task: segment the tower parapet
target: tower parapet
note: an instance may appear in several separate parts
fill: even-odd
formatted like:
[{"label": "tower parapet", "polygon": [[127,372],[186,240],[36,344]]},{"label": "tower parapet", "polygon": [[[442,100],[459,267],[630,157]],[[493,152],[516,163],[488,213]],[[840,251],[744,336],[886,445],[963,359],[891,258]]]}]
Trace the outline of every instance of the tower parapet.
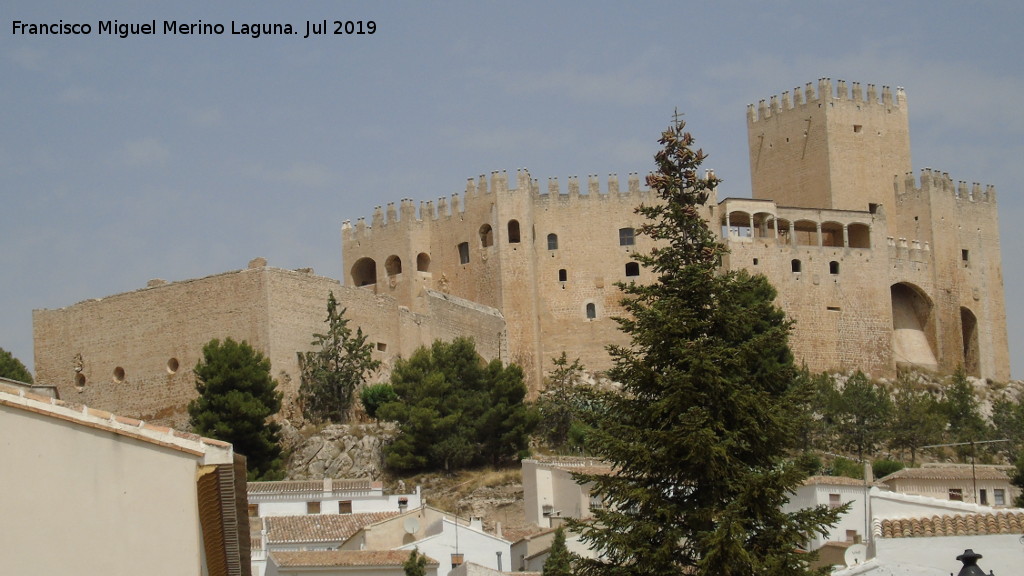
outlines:
[{"label": "tower parapet", "polygon": [[923,168],[920,174],[920,186],[913,172],[908,172],[902,177],[894,176],[894,190],[898,201],[911,197],[918,198],[925,196],[934,192],[947,194],[959,201],[966,202],[996,204],[996,194],[994,185],[986,185],[983,189],[981,184],[976,182],[970,185],[965,181],[954,182],[947,172],[934,171],[930,168]]},{"label": "tower parapet", "polygon": [[852,82],[852,94],[845,80],[838,80],[834,87],[831,78],[819,78],[816,89],[813,83],[807,83],[802,90],[799,86],[793,89],[792,94],[788,91],[760,100],[757,105],[749,104],[747,110],[748,123],[752,124],[772,116],[813,104],[823,105],[826,100],[832,99],[866,105],[875,105],[886,108],[905,108],[906,102],[904,90],[898,86],[894,94],[889,86],[882,86],[881,97],[879,99],[875,84],[867,84],[866,96],[859,82]]}]

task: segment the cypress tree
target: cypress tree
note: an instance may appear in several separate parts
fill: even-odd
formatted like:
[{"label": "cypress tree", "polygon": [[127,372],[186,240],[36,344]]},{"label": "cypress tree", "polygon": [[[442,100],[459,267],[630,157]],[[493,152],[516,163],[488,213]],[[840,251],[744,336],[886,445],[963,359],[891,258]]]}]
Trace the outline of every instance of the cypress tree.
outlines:
[{"label": "cypress tree", "polygon": [[808,574],[807,556],[797,549],[812,534],[837,521],[838,512],[819,507],[786,514],[780,509],[807,475],[788,456],[799,440],[800,414],[808,407],[807,379],[798,379],[788,341],[791,325],[773,301],[776,292],[764,277],[720,270],[724,250],[701,213],[718,179],[697,174],[704,157],[681,122],[674,122],[661,136],[662,149],[655,156],[658,171],[647,176],[647,185],[659,195],[661,201],[637,209],[647,220],[639,231],[653,239],[656,248],[636,259],[656,276],[654,284],[621,284],[626,315],[617,322],[631,338],[630,346],[609,348],[615,365],[608,375],[621,384],[621,390],[602,394],[600,404],[589,415],[595,428],[588,439],[591,449],[613,466],[611,475],[581,476],[606,503],[590,521],[577,524],[584,540],[598,552],[598,559],[577,559],[577,573],[585,575],[695,574],[721,576],[758,574],[789,575]]}]

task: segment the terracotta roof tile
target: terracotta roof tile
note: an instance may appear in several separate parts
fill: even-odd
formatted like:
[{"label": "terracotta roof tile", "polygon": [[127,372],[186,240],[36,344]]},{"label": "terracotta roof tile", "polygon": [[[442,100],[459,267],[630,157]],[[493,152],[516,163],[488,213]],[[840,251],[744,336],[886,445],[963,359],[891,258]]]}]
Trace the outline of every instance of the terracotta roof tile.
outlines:
[{"label": "terracotta roof tile", "polygon": [[398,515],[399,511],[387,512],[344,514],[313,514],[298,516],[271,516],[265,518],[268,544],[302,542],[343,542],[367,525]]},{"label": "terracotta roof tile", "polygon": [[[410,551],[390,550],[379,551],[363,550],[358,551],[340,550],[330,550],[328,551],[275,551],[270,554],[276,564],[282,567],[323,567],[346,566],[401,566],[410,556]],[[438,566],[439,562],[427,556],[427,565]]]},{"label": "terracotta roof tile", "polygon": [[[284,494],[291,493],[324,492],[324,481],[318,480],[310,481],[273,481],[251,482],[247,484],[247,493],[252,494]],[[360,491],[371,490],[375,484],[369,479],[333,479],[331,493],[351,491]]]},{"label": "terracotta roof tile", "polygon": [[888,519],[881,521],[880,533],[883,538],[903,538],[941,536],[954,536],[1000,534],[1024,534],[1024,512],[996,512],[994,513],[933,516],[928,518]]},{"label": "terracotta roof tile", "polygon": [[849,486],[863,487],[865,480],[840,476],[811,476],[804,481],[804,485],[826,485]]},{"label": "terracotta roof tile", "polygon": [[944,480],[959,480],[976,478],[980,480],[1009,480],[1006,472],[996,466],[976,466],[972,472],[972,466],[928,466],[917,468],[904,468],[880,479],[879,482],[886,482],[897,479],[921,479]]}]

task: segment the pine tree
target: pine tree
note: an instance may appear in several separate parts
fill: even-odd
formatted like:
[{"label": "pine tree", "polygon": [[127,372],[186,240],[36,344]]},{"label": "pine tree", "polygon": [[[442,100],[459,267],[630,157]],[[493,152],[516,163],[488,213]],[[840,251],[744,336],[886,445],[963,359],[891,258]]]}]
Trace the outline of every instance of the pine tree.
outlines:
[{"label": "pine tree", "polygon": [[917,454],[922,446],[940,443],[944,424],[943,418],[939,411],[938,404],[930,392],[925,389],[918,388],[907,376],[901,376],[897,382],[897,387],[893,403],[893,417],[890,429],[890,448],[910,451],[910,466],[914,466]]},{"label": "pine tree", "polygon": [[188,408],[192,428],[196,433],[231,443],[237,453],[246,455],[250,480],[273,480],[283,478],[283,465],[278,435],[281,427],[270,418],[281,409],[282,394],[277,389],[277,382],[272,378],[270,361],[244,341],[239,343],[229,338],[221,342],[215,338],[203,347],[203,356],[194,369],[199,397],[189,403]]},{"label": "pine tree", "polygon": [[0,377],[12,379],[21,382],[31,384],[34,382],[31,374],[22,362],[7,351],[0,347]]},{"label": "pine tree", "polygon": [[424,555],[419,553],[418,549],[414,548],[407,559],[403,564],[403,569],[405,576],[426,576],[427,570],[426,572],[427,557]]},{"label": "pine tree", "polygon": [[572,576],[571,557],[566,545],[564,529],[561,526],[556,529],[551,547],[547,558],[544,563],[542,571],[543,576]]},{"label": "pine tree", "polygon": [[968,462],[977,457],[982,450],[971,443],[989,439],[990,429],[981,412],[980,404],[962,366],[959,366],[952,376],[945,390],[940,405],[948,423],[947,432],[947,442],[963,444],[954,448],[961,462]]},{"label": "pine tree", "polygon": [[892,404],[888,391],[872,382],[862,372],[858,371],[848,378],[839,395],[840,408],[836,425],[841,448],[854,451],[859,461],[864,461],[866,451],[869,458],[878,445],[886,439],[889,432],[892,412]]},{"label": "pine tree", "polygon": [[646,179],[662,201],[636,209],[648,219],[639,231],[655,241],[656,248],[637,259],[656,276],[656,283],[622,285],[627,316],[617,321],[631,338],[631,346],[609,348],[615,365],[608,375],[623,386],[619,393],[603,393],[601,405],[591,414],[595,427],[589,438],[591,448],[614,467],[610,475],[582,476],[607,503],[592,520],[576,526],[600,557],[577,560],[577,572],[584,575],[800,575],[809,573],[806,556],[797,549],[812,533],[824,531],[842,511],[819,507],[786,514],[780,509],[807,475],[786,456],[798,441],[800,425],[793,412],[805,410],[809,395],[805,379],[799,379],[788,344],[790,325],[773,301],[776,292],[763,276],[720,271],[724,250],[701,214],[717,178],[697,176],[704,152],[692,149],[693,138],[679,121],[662,133],[663,149],[655,155],[658,170]]},{"label": "pine tree", "polygon": [[340,309],[332,291],[327,302],[327,318],[328,330],[326,334],[315,334],[312,344],[319,349],[302,354],[301,382],[299,392],[300,400],[305,416],[314,421],[344,421],[353,403],[356,389],[363,385],[369,374],[380,367],[380,361],[373,359],[373,345],[368,342],[360,327],[353,332],[345,315],[346,309]]}]

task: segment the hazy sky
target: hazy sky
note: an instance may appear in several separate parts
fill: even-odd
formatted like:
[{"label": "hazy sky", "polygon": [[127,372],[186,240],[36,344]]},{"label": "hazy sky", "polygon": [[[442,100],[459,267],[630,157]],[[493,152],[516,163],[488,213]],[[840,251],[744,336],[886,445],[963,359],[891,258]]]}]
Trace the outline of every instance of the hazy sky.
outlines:
[{"label": "hazy sky", "polygon": [[[340,229],[342,221],[371,215],[374,206],[406,197],[424,201],[464,190],[466,177],[527,167],[534,178],[579,176],[651,170],[657,137],[678,107],[723,183],[718,196],[750,196],[745,105],[824,77],[905,88],[909,104],[914,169],[936,168],[956,179],[993,185],[997,188],[1013,376],[1024,378],[1024,205],[1019,184],[1024,180],[1024,5],[1016,0],[992,2],[644,2],[640,3],[582,2],[273,2],[258,8],[247,2],[59,2],[5,1],[0,39],[0,218],[0,344],[32,368],[32,312],[142,288],[149,279],[182,280],[243,268],[255,256],[281,268],[313,267],[318,274],[342,279]],[[374,21],[373,35],[325,35],[303,39],[307,21]],[[57,23],[91,25],[90,35],[20,35],[13,22]],[[157,24],[157,34],[123,37],[99,32],[100,20]],[[164,35],[163,21],[224,24],[223,35]],[[250,23],[291,23],[298,35],[253,37],[230,33]]]}]

